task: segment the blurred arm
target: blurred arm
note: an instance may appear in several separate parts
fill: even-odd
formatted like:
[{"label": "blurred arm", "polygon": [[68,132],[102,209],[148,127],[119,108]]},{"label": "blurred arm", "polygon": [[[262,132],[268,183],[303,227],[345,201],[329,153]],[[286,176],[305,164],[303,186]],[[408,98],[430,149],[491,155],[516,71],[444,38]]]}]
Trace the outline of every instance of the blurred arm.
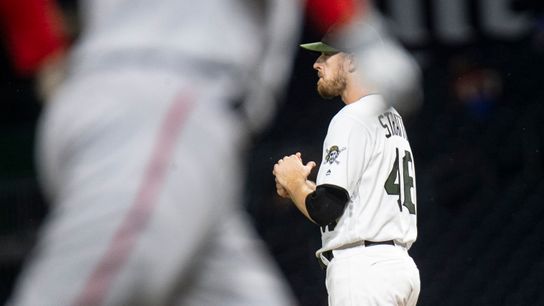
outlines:
[{"label": "blurred arm", "polygon": [[0,0],[0,22],[4,30],[4,34],[8,50],[17,73],[24,76],[30,76],[37,72],[48,59],[58,58],[65,48],[66,44],[66,38],[62,27],[60,11],[53,1],[49,0]]}]

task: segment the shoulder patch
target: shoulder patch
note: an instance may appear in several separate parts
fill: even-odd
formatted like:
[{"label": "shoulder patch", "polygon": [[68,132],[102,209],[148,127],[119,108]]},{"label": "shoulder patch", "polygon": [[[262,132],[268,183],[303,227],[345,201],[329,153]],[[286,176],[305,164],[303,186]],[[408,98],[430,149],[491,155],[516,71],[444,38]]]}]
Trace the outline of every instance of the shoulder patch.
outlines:
[{"label": "shoulder patch", "polygon": [[340,149],[337,145],[333,145],[328,149],[326,150],[326,154],[324,163],[327,164],[332,164],[334,163],[339,164],[340,162],[338,159],[339,156],[342,151],[346,150],[346,147],[344,147]]}]

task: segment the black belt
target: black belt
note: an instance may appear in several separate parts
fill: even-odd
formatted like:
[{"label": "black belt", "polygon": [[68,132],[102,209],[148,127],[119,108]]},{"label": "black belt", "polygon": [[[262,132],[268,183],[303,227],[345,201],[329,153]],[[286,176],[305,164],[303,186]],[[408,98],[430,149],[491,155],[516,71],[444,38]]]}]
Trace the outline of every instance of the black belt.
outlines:
[{"label": "black belt", "polygon": [[[395,243],[392,239],[387,241],[377,242],[369,241],[365,241],[359,245],[365,245],[363,246],[368,247],[378,245],[395,245]],[[321,254],[330,262],[334,257],[333,252],[333,250],[327,250],[329,251],[325,251]],[[320,265],[324,268],[326,268],[326,266],[318,257]]]}]

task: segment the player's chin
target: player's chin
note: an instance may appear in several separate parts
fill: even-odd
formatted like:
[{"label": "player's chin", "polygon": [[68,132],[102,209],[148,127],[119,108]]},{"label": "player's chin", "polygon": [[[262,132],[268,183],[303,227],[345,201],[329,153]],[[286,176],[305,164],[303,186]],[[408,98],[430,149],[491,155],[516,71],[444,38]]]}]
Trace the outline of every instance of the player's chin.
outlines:
[{"label": "player's chin", "polygon": [[320,84],[318,81],[317,87],[317,91],[320,96],[325,99],[331,99],[335,97],[337,95],[328,90],[328,89],[324,84]]}]

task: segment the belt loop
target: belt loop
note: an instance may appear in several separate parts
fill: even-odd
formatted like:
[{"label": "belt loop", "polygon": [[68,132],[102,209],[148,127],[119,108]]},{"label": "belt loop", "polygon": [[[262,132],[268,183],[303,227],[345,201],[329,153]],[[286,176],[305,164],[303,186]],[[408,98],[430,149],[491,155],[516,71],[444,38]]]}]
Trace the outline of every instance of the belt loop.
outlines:
[{"label": "belt loop", "polygon": [[326,268],[329,264],[330,262],[323,254],[323,252],[319,254],[319,259],[320,259],[319,261],[323,268],[326,269]]},{"label": "belt loop", "polygon": [[405,251],[407,251],[407,249],[406,244],[402,243],[398,243],[397,241],[394,241],[394,245],[398,247],[399,247]]}]

